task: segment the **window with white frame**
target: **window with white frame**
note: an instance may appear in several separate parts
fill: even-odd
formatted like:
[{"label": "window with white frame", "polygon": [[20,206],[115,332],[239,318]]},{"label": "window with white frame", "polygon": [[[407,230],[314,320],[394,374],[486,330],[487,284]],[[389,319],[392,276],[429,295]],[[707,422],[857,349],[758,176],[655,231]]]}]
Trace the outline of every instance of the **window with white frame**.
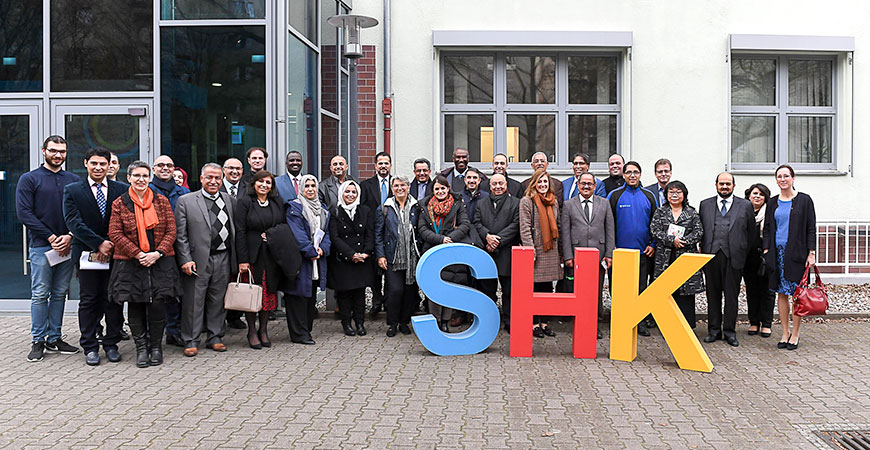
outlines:
[{"label": "window with white frame", "polygon": [[837,60],[835,56],[733,54],[731,65],[731,162],[734,169],[772,169],[780,164],[790,164],[807,169],[834,169],[836,161],[837,97],[836,81]]},{"label": "window with white frame", "polygon": [[441,52],[441,102],[442,164],[450,165],[455,147],[467,148],[472,163],[485,163],[491,161],[494,154],[505,153],[511,162],[529,161],[534,153],[541,151],[548,155],[552,167],[570,168],[570,155],[580,152],[588,154],[593,162],[606,162],[609,156],[620,151],[621,79],[621,57],[620,53],[551,51],[517,52],[473,52]]}]

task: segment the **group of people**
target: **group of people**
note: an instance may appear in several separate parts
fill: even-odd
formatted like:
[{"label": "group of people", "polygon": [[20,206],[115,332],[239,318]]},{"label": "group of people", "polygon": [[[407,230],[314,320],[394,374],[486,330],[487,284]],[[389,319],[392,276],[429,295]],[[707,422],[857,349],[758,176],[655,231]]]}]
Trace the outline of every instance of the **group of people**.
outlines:
[{"label": "group of people", "polygon": [[[283,302],[291,342],[311,345],[318,289],[336,301],[344,335],[364,337],[366,288],[372,289],[372,317],[386,309],[387,337],[411,333],[410,318],[422,305],[415,277],[417,262],[428,249],[447,243],[467,243],[489,252],[498,268],[498,279],[475,280],[464,265],[446,266],[441,275],[445,280],[479,289],[497,303],[501,285],[502,323],[510,331],[511,247],[519,245],[535,248],[534,285],[537,292],[565,292],[573,289],[574,247],[598,248],[599,317],[603,316],[601,293],[616,248],[640,250],[640,291],[685,252],[713,253],[713,259],[673,294],[691,327],[695,326],[695,295],[706,291],[709,316],[707,343],[721,339],[736,347],[737,302],[741,279],[746,281],[751,335],[770,336],[775,292],[783,328],[779,348],[797,349],[801,318],[789,325],[789,299],[806,266],[815,263],[815,214],[811,197],[794,189],[794,170],[785,164],[776,170],[777,196],[761,183],[747,188],[744,199],[734,195],[734,176],[724,171],[715,178],[716,195],[701,202],[697,210],[689,204],[687,186],[672,178],[672,163],[664,158],[655,163],[656,183],[641,187],[641,165],[613,154],[608,160],[609,176],[600,181],[589,172],[589,156],[573,155],[573,176],[561,182],[550,175],[546,153],[531,156],[532,176],[521,182],[510,177],[505,154],[494,155],[490,176],[469,165],[468,150],[456,148],[452,166],[434,174],[427,158],[414,160],[414,179],[393,175],[390,154],[376,154],[375,175],[358,183],[349,173],[346,158],[336,155],[330,162],[331,175],[322,181],[303,172],[302,154],[291,150],[285,157],[286,174],[277,177],[265,169],[268,151],[257,147],[247,150],[248,171],[237,158],[201,166],[199,191],[189,191],[186,174],[165,154],[148,163],[136,160],[126,168],[126,183],[112,179],[119,171],[117,157],[101,147],[90,149],[84,157],[87,178],[65,171],[66,140],[52,135],[43,144],[44,165],[20,177],[16,195],[18,217],[28,227],[32,276],[32,340],[28,361],[39,361],[47,351],[73,355],[81,350],[61,339],[63,309],[74,267],[81,286],[79,309],[80,342],[88,365],[100,365],[100,345],[110,363],[122,360],[117,346],[123,335],[125,302],[138,368],[163,364],[163,342],[183,347],[184,356],[195,357],[202,346],[223,353],[226,326],[247,327],[247,343],[253,350],[271,346],[267,322]],[[223,308],[227,284],[241,280],[262,286],[261,311],[240,313]],[[468,314],[425,300],[422,308],[435,316],[443,332],[469,321]],[[535,317],[533,333],[535,337],[556,336],[545,316]],[[637,327],[644,337],[655,324],[650,316]]]}]

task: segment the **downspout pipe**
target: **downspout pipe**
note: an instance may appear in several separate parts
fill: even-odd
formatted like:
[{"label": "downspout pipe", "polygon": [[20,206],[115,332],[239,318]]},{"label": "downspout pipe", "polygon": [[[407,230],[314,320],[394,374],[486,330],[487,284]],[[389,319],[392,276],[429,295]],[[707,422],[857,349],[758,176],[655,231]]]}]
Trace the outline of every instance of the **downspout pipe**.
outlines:
[{"label": "downspout pipe", "polygon": [[384,151],[391,154],[391,127],[392,105],[391,78],[391,14],[391,0],[384,0],[384,22],[383,26],[384,32],[384,98],[382,102],[382,111],[384,115]]}]

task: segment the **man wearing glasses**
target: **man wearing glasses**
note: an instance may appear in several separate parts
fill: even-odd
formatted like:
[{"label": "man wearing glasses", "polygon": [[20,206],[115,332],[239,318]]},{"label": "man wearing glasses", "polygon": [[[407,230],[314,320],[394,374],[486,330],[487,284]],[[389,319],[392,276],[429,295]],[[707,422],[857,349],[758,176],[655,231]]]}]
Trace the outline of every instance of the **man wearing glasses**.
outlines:
[{"label": "man wearing glasses", "polygon": [[667,203],[665,186],[671,181],[672,171],[672,165],[669,159],[666,158],[662,158],[655,162],[655,176],[658,182],[645,187],[645,188],[657,196],[658,205],[661,206]]},{"label": "man wearing glasses", "polygon": [[[579,183],[580,178],[583,174],[588,172],[590,167],[589,156],[582,153],[576,153],[572,159],[572,165],[574,176],[567,179],[562,182],[563,188],[564,201],[577,197],[581,191]],[[594,181],[594,191],[593,195],[597,195],[603,197],[607,195],[603,182],[593,177]]]},{"label": "man wearing glasses", "polygon": [[236,158],[228,158],[223,165],[224,180],[222,185],[220,191],[228,193],[232,199],[237,199],[238,197],[246,192],[246,183],[242,180],[243,170],[242,162]]},{"label": "man wearing glasses", "polygon": [[[654,253],[655,243],[651,237],[650,226],[657,205],[654,193],[640,186],[641,170],[640,164],[634,161],[628,161],[622,168],[625,184],[611,192],[608,197],[614,218],[615,228],[615,244],[617,248],[640,250],[643,254],[640,259],[640,266],[639,293],[646,288],[651,268],[651,259]],[[650,336],[648,328],[651,324],[651,318],[647,317],[645,321],[638,325],[638,334],[645,336]]]},{"label": "man wearing glasses", "polygon": [[[173,212],[175,211],[178,200],[181,196],[190,193],[189,189],[178,185],[174,182],[173,175],[175,167],[173,159],[166,155],[161,155],[154,160],[153,167],[153,175],[150,187],[156,192],[163,195],[168,198]],[[183,347],[185,344],[180,335],[179,325],[180,315],[180,304],[177,302],[168,301],[163,304],[166,312],[166,325],[165,332],[167,345],[173,345]]]}]

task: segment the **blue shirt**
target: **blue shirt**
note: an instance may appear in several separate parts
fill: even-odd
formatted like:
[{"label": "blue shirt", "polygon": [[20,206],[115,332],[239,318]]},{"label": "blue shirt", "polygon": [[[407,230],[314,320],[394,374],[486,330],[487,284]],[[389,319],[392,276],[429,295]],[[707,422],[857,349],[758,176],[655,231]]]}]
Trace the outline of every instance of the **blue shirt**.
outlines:
[{"label": "blue shirt", "polygon": [[788,236],[790,213],[792,206],[792,200],[786,201],[778,199],[778,205],[774,215],[776,227],[776,237],[775,242],[776,246],[785,246],[788,240]]},{"label": "blue shirt", "polygon": [[656,208],[654,194],[639,186],[634,188],[626,185],[611,192],[608,199],[618,195],[618,199],[614,208],[615,232],[616,247],[621,248],[643,250],[648,246],[654,245],[651,239],[650,226],[652,215]]},{"label": "blue shirt", "polygon": [[60,170],[56,173],[42,166],[24,174],[19,179],[16,189],[16,208],[19,221],[27,227],[30,247],[43,247],[50,246],[48,239],[52,234],[61,235],[69,232],[63,216],[63,192],[66,185],[80,181],[80,177],[64,170]]}]

